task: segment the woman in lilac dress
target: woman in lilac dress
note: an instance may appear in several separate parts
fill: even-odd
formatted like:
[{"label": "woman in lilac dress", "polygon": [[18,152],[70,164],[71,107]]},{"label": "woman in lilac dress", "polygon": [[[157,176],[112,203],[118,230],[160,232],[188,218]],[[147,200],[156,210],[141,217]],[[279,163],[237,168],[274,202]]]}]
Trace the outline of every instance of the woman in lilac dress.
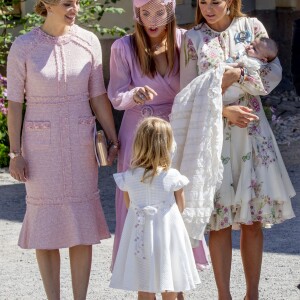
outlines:
[{"label": "woman in lilac dress", "polygon": [[[108,95],[115,109],[120,110],[125,110],[119,134],[121,146],[118,159],[118,173],[129,169],[133,139],[136,127],[142,118],[153,115],[168,120],[175,95],[179,92],[180,85],[179,78],[179,51],[183,30],[176,29],[175,14],[175,0],[133,0],[135,22],[135,32],[116,41],[113,45],[111,50],[110,73],[110,80],[108,88]],[[116,226],[112,262],[113,266],[118,249],[121,235],[127,211],[123,199],[123,194],[117,187],[116,194]],[[208,265],[208,254],[205,242],[194,250],[195,259],[198,267],[202,268]]]},{"label": "woman in lilac dress", "polygon": [[[93,136],[95,121],[91,108],[102,125],[108,137],[114,144],[109,151],[109,158],[112,162],[117,152],[118,143],[110,105],[103,83],[101,49],[98,38],[93,34],[75,25],[74,22],[79,9],[79,3],[75,0],[48,0],[37,2],[36,12],[46,18],[43,25],[16,39],[9,52],[7,73],[8,81],[8,125],[11,151],[10,172],[14,178],[25,183],[27,195],[26,199],[27,207],[18,245],[25,249],[36,249],[36,255],[42,279],[48,299],[60,299],[60,248],[69,248],[74,299],[85,299],[89,280],[92,256],[92,245],[110,236],[100,202],[98,186],[98,170],[93,147]],[[24,90],[26,94],[26,112],[22,130],[22,110],[24,99]]]}]

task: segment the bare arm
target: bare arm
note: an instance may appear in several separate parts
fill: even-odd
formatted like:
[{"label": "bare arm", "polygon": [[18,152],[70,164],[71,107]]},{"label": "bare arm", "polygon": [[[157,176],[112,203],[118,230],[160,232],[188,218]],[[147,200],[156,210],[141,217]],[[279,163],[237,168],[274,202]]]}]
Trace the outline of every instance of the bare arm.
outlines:
[{"label": "bare arm", "polygon": [[[8,101],[8,112],[7,121],[9,137],[10,145],[10,152],[21,153],[21,138],[22,116],[22,112],[23,104],[18,102]],[[12,177],[19,181],[26,182],[26,171],[25,160],[21,155],[10,160],[9,170]]]},{"label": "bare arm", "polygon": [[130,200],[129,193],[127,192],[123,192],[124,196],[124,200],[126,208],[128,209],[130,205]]},{"label": "bare arm", "polygon": [[175,197],[177,206],[178,206],[180,212],[182,213],[185,207],[185,200],[183,188],[182,188],[179,190],[174,192]]},{"label": "bare arm", "polygon": [[223,75],[222,82],[222,93],[224,94],[225,91],[234,83],[239,81],[241,74],[241,69],[238,67],[234,67],[236,68],[231,68],[226,70]]},{"label": "bare arm", "polygon": [[[97,119],[100,123],[105,132],[108,139],[112,141],[113,145],[118,146],[118,140],[115,127],[112,111],[111,104],[108,98],[106,93],[99,96],[95,97],[90,100],[91,106]],[[117,147],[110,147],[109,152],[108,159],[109,165],[111,165],[117,153],[118,149]]]},{"label": "bare arm", "polygon": [[[227,106],[223,108],[223,116],[228,119],[229,122],[241,128],[243,128],[247,127],[248,123],[254,120],[258,120],[258,117],[254,114],[252,112],[253,110],[245,106],[234,105],[232,106]],[[231,69],[227,69],[224,73],[222,81],[222,93],[223,93],[234,83],[238,81],[241,75],[241,71],[240,68],[233,68]]]}]

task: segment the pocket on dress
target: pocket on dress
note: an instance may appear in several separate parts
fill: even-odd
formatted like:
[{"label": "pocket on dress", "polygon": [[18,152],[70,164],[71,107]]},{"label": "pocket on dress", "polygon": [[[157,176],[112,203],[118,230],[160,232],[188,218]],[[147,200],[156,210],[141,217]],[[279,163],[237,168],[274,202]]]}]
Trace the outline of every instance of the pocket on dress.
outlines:
[{"label": "pocket on dress", "polygon": [[94,143],[94,133],[95,121],[95,117],[93,116],[89,117],[80,117],[78,122],[78,126],[79,140],[81,145],[89,145]]},{"label": "pocket on dress", "polygon": [[48,147],[51,143],[51,125],[50,121],[24,121],[24,134],[23,141],[27,144],[29,149],[36,149]]}]

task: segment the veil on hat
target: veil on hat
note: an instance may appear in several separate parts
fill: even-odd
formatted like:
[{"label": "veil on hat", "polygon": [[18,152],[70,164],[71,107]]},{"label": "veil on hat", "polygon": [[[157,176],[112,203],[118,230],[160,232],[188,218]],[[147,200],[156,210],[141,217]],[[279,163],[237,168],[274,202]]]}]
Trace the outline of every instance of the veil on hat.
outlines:
[{"label": "veil on hat", "polygon": [[156,27],[165,25],[171,22],[175,17],[176,0],[133,0],[133,6],[134,20],[143,26],[145,23]]}]

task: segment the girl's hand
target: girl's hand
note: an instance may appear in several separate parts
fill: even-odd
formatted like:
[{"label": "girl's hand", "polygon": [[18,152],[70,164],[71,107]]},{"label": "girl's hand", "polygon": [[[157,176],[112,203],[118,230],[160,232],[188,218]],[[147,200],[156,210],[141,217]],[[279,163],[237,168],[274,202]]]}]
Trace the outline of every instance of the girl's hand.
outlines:
[{"label": "girl's hand", "polygon": [[157,96],[157,93],[152,89],[149,86],[145,85],[147,86],[141,87],[136,89],[133,96],[133,99],[136,104],[143,105],[146,101],[150,101],[153,100],[154,96]]},{"label": "girl's hand", "polygon": [[241,71],[240,67],[233,67],[235,68],[226,69],[223,75],[222,82],[222,86],[221,84],[222,90],[222,94],[224,94],[227,89],[234,83],[239,81],[241,75]]},{"label": "girl's hand", "polygon": [[109,147],[108,152],[108,159],[107,157],[108,166],[111,166],[118,153],[119,147],[119,145],[115,145],[113,144]]},{"label": "girl's hand", "polygon": [[26,163],[23,157],[20,155],[10,160],[9,169],[10,175],[15,179],[21,182],[26,182],[27,178],[26,177]]},{"label": "girl's hand", "polygon": [[245,106],[242,106],[234,105],[232,106],[228,106],[223,108],[223,116],[228,119],[229,122],[241,128],[243,128],[247,127],[248,123],[252,121],[260,119],[259,118],[259,117],[252,113],[251,113],[253,110]]}]

